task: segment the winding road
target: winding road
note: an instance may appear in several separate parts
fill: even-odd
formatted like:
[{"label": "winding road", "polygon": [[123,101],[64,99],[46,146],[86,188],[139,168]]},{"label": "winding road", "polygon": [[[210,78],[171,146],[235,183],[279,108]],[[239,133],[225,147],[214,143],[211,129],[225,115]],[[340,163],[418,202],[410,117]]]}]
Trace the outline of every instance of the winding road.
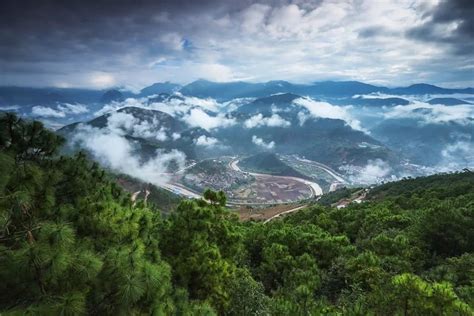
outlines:
[{"label": "winding road", "polygon": [[347,183],[347,182],[342,176],[337,173],[332,169],[325,165],[317,162],[302,158],[296,156],[295,158],[300,161],[307,163],[312,164],[322,169],[332,176],[333,178],[342,183]]},{"label": "winding road", "polygon": [[[310,188],[312,196],[311,197],[319,196],[323,194],[322,188],[316,183],[303,179],[297,177],[283,176],[277,176],[266,174],[257,173],[251,172],[247,172],[240,169],[238,165],[239,159],[233,159],[229,164],[229,166],[232,170],[252,175],[256,177],[263,178],[281,178],[300,182]],[[177,183],[167,183],[159,186],[164,189],[176,194],[183,196],[187,198],[193,198],[197,199],[202,198],[202,195],[192,191],[184,186]],[[299,210],[305,206],[300,206],[293,209],[286,211],[281,214],[285,214],[293,212]],[[197,163],[193,163],[193,164],[183,169],[178,171],[178,173],[182,173],[184,170],[189,168],[195,165]],[[268,221],[279,216],[280,214],[278,214],[265,221]],[[238,203],[239,205],[246,203]],[[236,204],[235,202],[230,204]]]},{"label": "winding road", "polygon": [[166,190],[179,195],[189,198],[193,198],[197,199],[202,198],[202,196],[180,185],[178,185],[174,183],[167,183],[165,184],[161,184],[160,187]]},{"label": "winding road", "polygon": [[288,179],[290,180],[297,181],[304,184],[309,187],[310,187],[312,193],[312,197],[322,195],[323,193],[322,189],[317,183],[313,182],[303,179],[295,177],[287,176],[277,176],[266,174],[257,173],[251,172],[246,172],[241,170],[238,165],[239,159],[234,159],[229,163],[229,167],[235,171],[242,172],[252,175],[256,177],[267,178],[271,177],[278,178]]}]

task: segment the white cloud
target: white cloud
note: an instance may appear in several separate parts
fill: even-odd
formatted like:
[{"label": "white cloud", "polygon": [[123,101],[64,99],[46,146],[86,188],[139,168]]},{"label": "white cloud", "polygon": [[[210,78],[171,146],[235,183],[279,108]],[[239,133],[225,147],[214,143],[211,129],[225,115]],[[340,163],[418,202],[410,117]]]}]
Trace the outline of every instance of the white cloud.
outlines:
[{"label": "white cloud", "polygon": [[99,110],[94,113],[95,116],[100,116],[110,112],[113,112],[125,107],[130,107],[149,108],[147,105],[147,98],[128,98],[123,101],[113,101],[110,103],[105,105]]},{"label": "white cloud", "polygon": [[115,133],[107,129],[99,129],[81,125],[74,136],[73,142],[79,144],[93,155],[95,159],[99,161],[107,167],[117,171],[156,185],[160,185],[166,183],[169,179],[168,168],[173,161],[178,164],[179,169],[184,168],[185,156],[182,152],[175,150],[169,152],[157,151],[155,156],[143,162],[134,151],[134,145],[123,136]]},{"label": "white cloud", "polygon": [[161,127],[156,133],[156,134],[155,138],[160,141],[166,141],[168,138],[166,134],[166,130],[167,131],[164,127]]},{"label": "white cloud", "polygon": [[292,124],[290,122],[284,119],[277,114],[273,114],[272,116],[268,117],[263,117],[263,115],[259,113],[259,114],[253,116],[245,121],[244,124],[245,128],[252,128],[264,126],[275,127],[288,127]]},{"label": "white cloud", "polygon": [[308,113],[303,111],[299,111],[297,115],[299,121],[299,125],[301,126],[305,125],[303,124],[312,116]]},{"label": "white cloud", "polygon": [[441,152],[442,159],[436,168],[437,172],[444,171],[448,171],[459,170],[463,168],[474,168],[474,143],[469,135],[466,139],[458,141],[454,143],[447,145]]},{"label": "white cloud", "polygon": [[271,149],[275,147],[275,143],[274,141],[266,142],[261,138],[260,138],[255,135],[253,135],[252,138],[252,142],[257,145],[267,149]]},{"label": "white cloud", "polygon": [[202,78],[219,82],[232,81],[236,79],[236,75],[233,70],[229,67],[225,65],[217,63],[207,63],[203,64],[199,64],[193,67],[197,70],[194,70],[202,74]]},{"label": "white cloud", "polygon": [[268,24],[265,26],[268,32],[272,37],[279,38],[286,38],[292,36],[298,36],[302,32],[302,28],[301,28],[305,18],[304,16],[306,12],[300,9],[298,5],[294,4],[290,4],[279,7],[274,8],[268,18]]},{"label": "white cloud", "polygon": [[228,101],[222,103],[220,107],[221,111],[223,109],[229,113],[234,111],[238,109],[242,105],[250,103],[256,99],[257,98],[252,98],[248,97],[250,98],[238,98]]},{"label": "white cloud", "polygon": [[347,175],[349,173],[349,180],[353,183],[358,184],[362,184],[366,185],[379,183],[383,181],[392,180],[396,180],[396,177],[392,175],[392,169],[388,163],[380,159],[374,160],[369,160],[366,165],[361,167],[353,166],[344,166],[340,168],[345,170]]},{"label": "white cloud", "polygon": [[241,22],[240,26],[243,32],[249,34],[253,34],[257,32],[261,31],[262,27],[264,24],[266,16],[271,9],[269,6],[256,3],[251,5],[247,8],[242,11],[240,16]]},{"label": "white cloud", "polygon": [[416,101],[404,106],[400,105],[392,108],[383,116],[387,119],[400,118],[406,118],[417,119],[425,123],[444,123],[454,121],[463,124],[473,124],[472,121],[474,118],[474,107],[468,104],[462,105],[449,106],[437,104],[438,105],[433,105],[423,102]]},{"label": "white cloud", "polygon": [[20,106],[16,105],[1,105],[0,108],[0,110],[5,111],[16,111],[20,109]]},{"label": "white cloud", "polygon": [[177,140],[181,138],[181,134],[179,133],[173,132],[171,136],[172,140]]},{"label": "white cloud", "polygon": [[114,101],[108,104],[104,105],[105,106],[94,114],[98,116],[121,109],[125,107],[137,107],[141,108],[161,111],[172,116],[181,116],[188,112],[194,108],[199,108],[213,112],[219,112],[224,106],[212,98],[200,99],[202,98],[184,96],[179,93],[175,93],[173,98],[159,102],[154,102],[150,101],[156,96],[151,96],[140,98],[128,98],[123,101]]},{"label": "white cloud", "polygon": [[[464,99],[468,99],[474,96],[471,94],[453,93],[448,95],[444,94],[432,94],[410,95],[403,95],[397,94],[397,95],[378,92],[374,92],[369,94],[355,95],[351,98],[373,99],[378,98],[400,98],[405,99],[411,102],[426,102],[432,99],[439,98],[446,98],[446,97],[459,99],[465,101]],[[466,105],[470,103],[466,101]]]},{"label": "white cloud", "polygon": [[42,117],[62,118],[63,118],[67,115],[63,111],[48,107],[42,106],[34,106],[31,111],[32,115]]},{"label": "white cloud", "polygon": [[210,137],[204,135],[200,135],[195,141],[195,144],[200,146],[211,147],[212,147],[218,144],[218,140],[216,138]]},{"label": "white cloud", "polygon": [[[361,126],[359,121],[352,117],[350,113],[343,107],[337,106],[326,102],[316,101],[309,98],[299,98],[295,100],[294,99],[293,103],[302,107],[306,108],[313,117],[321,118],[338,119],[345,121],[348,125],[357,130],[363,130]],[[304,114],[298,115],[301,126],[307,118]]]},{"label": "white cloud", "polygon": [[129,134],[135,137],[146,138],[152,138],[160,141],[164,141],[168,139],[167,130],[164,126],[160,126],[161,122],[160,123],[156,117],[152,117],[150,122],[146,120],[141,120],[129,113],[119,112],[114,112],[108,117],[107,122],[107,128],[114,133],[120,135]]},{"label": "white cloud", "polygon": [[114,76],[112,74],[99,72],[100,73],[94,73],[90,75],[90,84],[91,84],[96,88],[105,88],[110,87],[116,84],[116,80]]},{"label": "white cloud", "polygon": [[[460,68],[470,65],[466,59],[451,57],[450,68],[442,61],[446,59],[446,49],[441,45],[419,42],[407,37],[406,33],[410,28],[423,23],[424,15],[435,4],[427,2],[423,6],[410,0],[392,1],[341,1],[308,2],[304,1],[280,5],[252,4],[239,10],[234,10],[221,19],[205,14],[187,19],[183,24],[196,31],[186,35],[196,48],[192,57],[169,65],[161,65],[160,72],[164,80],[184,80],[184,82],[203,77],[213,80],[241,80],[245,78],[255,81],[282,79],[303,82],[332,79],[352,79],[382,84],[405,84],[417,81],[440,81],[449,79],[435,74],[442,74],[441,69],[449,70],[455,64]],[[364,30],[376,30],[371,33]]]},{"label": "white cloud", "polygon": [[176,93],[176,95],[184,99],[184,101],[182,101],[176,98],[171,100],[170,103],[175,105],[184,104],[191,106],[197,106],[209,111],[218,112],[220,109],[220,104],[215,100],[211,98],[208,98],[204,99],[196,97],[188,96],[184,96],[180,93]]},{"label": "white cloud", "polygon": [[87,106],[80,104],[76,104],[65,103],[55,106],[57,107],[38,106],[34,106],[31,111],[32,115],[42,117],[59,118],[63,118],[67,115],[74,115],[83,114],[89,112]]},{"label": "white cloud", "polygon": [[110,115],[107,119],[107,127],[112,131],[115,133],[120,134],[124,134],[128,131],[132,129],[134,125],[137,121],[133,115],[128,113],[120,112],[115,112],[110,114]]},{"label": "white cloud", "polygon": [[178,117],[183,115],[189,111],[189,110],[193,107],[189,105],[182,102],[179,102],[173,101],[171,102],[154,102],[148,105],[144,105],[144,109],[145,108],[161,111],[170,115],[174,117]]},{"label": "white cloud", "polygon": [[228,118],[221,114],[215,115],[217,116],[212,116],[208,114],[201,109],[195,108],[190,110],[188,114],[183,117],[183,120],[193,127],[200,127],[204,129],[209,130],[222,127],[228,127],[233,125],[237,122],[232,118]]}]

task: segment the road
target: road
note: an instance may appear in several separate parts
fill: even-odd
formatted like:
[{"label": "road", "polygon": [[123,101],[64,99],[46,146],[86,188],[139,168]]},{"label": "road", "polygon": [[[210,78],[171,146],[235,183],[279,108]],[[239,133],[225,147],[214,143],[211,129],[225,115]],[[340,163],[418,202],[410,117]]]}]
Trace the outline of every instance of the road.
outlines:
[{"label": "road", "polygon": [[175,174],[180,174],[184,173],[184,171],[191,168],[197,164],[197,162],[194,162],[189,165],[175,172]]},{"label": "road", "polygon": [[173,193],[184,196],[188,198],[193,198],[198,199],[202,197],[202,196],[182,186],[178,185],[174,183],[167,183],[165,184],[161,184],[160,187]]},{"label": "road", "polygon": [[317,162],[302,158],[298,157],[294,157],[298,160],[303,162],[312,164],[324,170],[338,181],[342,183],[347,183],[347,182],[341,175],[337,174],[334,170],[323,164]]},{"label": "road", "polygon": [[[316,183],[303,179],[295,177],[285,176],[275,176],[267,174],[263,174],[250,172],[245,173],[252,175],[256,177],[265,178],[283,178],[299,182],[304,184],[311,189],[312,197],[319,196],[323,194],[321,187]],[[164,189],[176,194],[189,198],[193,198],[197,199],[202,198],[202,195],[192,191],[189,189],[179,184],[175,183],[167,183],[159,186]],[[246,172],[241,170],[238,165],[239,159],[234,159],[229,163],[229,167],[234,170],[240,172]],[[178,171],[178,173],[182,173],[186,169],[190,168],[197,163],[193,163],[185,168]],[[236,204],[234,201],[229,201],[229,204]],[[274,204],[273,202],[268,204]],[[248,205],[253,204],[252,202]],[[287,213],[288,211],[284,212]],[[243,203],[238,203],[239,204]]]},{"label": "road", "polygon": [[288,214],[302,209],[308,206],[306,205],[301,205],[303,206],[296,207],[292,209],[279,213],[271,217],[264,221],[264,224],[268,223],[268,222],[281,216],[282,215]]},{"label": "road", "polygon": [[323,193],[322,189],[317,183],[313,182],[303,179],[295,177],[287,176],[277,176],[266,174],[256,173],[252,172],[248,172],[242,171],[238,166],[239,159],[234,159],[229,163],[229,167],[235,171],[244,172],[251,175],[262,178],[281,178],[288,179],[300,182],[304,184],[309,187],[310,187],[312,193],[312,197],[322,195]]}]

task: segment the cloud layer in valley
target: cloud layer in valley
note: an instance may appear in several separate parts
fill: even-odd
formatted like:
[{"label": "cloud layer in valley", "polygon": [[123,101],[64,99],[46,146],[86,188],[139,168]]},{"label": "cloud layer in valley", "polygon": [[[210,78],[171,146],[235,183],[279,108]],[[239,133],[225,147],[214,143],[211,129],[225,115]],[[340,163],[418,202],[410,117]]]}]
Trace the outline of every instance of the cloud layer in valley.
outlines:
[{"label": "cloud layer in valley", "polygon": [[247,128],[253,128],[262,126],[273,127],[287,127],[292,126],[290,122],[284,119],[277,114],[273,114],[269,117],[263,117],[263,115],[259,113],[259,114],[253,116],[248,119],[244,122],[244,127]]},{"label": "cloud layer in valley", "polygon": [[262,138],[258,137],[255,135],[253,135],[252,138],[252,142],[256,145],[264,148],[268,150],[273,149],[275,146],[275,142],[273,141],[265,142]]},{"label": "cloud layer in valley", "polygon": [[374,160],[368,160],[366,165],[361,167],[353,166],[347,166],[340,168],[346,172],[347,172],[349,180],[354,183],[367,185],[379,183],[383,181],[397,180],[397,177],[393,174],[394,172],[391,167],[386,161],[379,159]]},{"label": "cloud layer in valley", "polygon": [[64,103],[56,106],[55,107],[41,106],[40,105],[32,107],[31,112],[33,116],[41,117],[58,118],[63,118],[69,115],[75,115],[87,113],[89,112],[87,106],[80,104],[76,104]]},{"label": "cloud layer in valley", "polygon": [[[359,130],[363,130],[363,129],[359,121],[355,119],[345,107],[333,105],[327,102],[316,101],[312,99],[308,98],[300,98],[293,101],[295,104],[305,108],[308,110],[310,115],[317,118],[339,119],[344,121],[354,129]],[[307,114],[300,112],[298,116],[301,126],[308,118]]]},{"label": "cloud layer in valley", "polygon": [[385,119],[402,118],[416,119],[422,122],[427,123],[435,124],[451,122],[456,122],[462,124],[469,124],[474,125],[474,107],[468,104],[462,105],[448,106],[439,104],[433,105],[426,103],[416,101],[404,106],[396,106],[384,114]]},{"label": "cloud layer in valley", "polygon": [[153,139],[159,141],[165,141],[169,138],[166,132],[168,132],[164,126],[160,126],[160,122],[154,117],[151,118],[151,121],[146,120],[142,120],[137,118],[131,114],[122,112],[113,112],[107,119],[107,127],[111,132],[120,135],[130,134],[131,136],[148,139]]},{"label": "cloud layer in valley", "polygon": [[193,127],[200,127],[205,129],[209,131],[209,130],[221,127],[228,127],[236,124],[236,120],[232,118],[228,118],[222,114],[214,115],[210,115],[201,109],[197,108],[189,110],[189,113],[184,116],[183,119],[188,124]]},{"label": "cloud layer in valley", "polygon": [[92,154],[94,158],[106,167],[110,168],[117,172],[123,173],[139,179],[145,182],[160,185],[167,183],[169,179],[168,169],[171,164],[177,165],[179,170],[184,167],[186,157],[183,153],[177,150],[172,150],[168,152],[157,150],[154,156],[144,160],[140,158],[136,151],[135,144],[113,129],[105,128],[101,129],[88,126],[80,126],[74,136],[73,143],[78,144]]}]

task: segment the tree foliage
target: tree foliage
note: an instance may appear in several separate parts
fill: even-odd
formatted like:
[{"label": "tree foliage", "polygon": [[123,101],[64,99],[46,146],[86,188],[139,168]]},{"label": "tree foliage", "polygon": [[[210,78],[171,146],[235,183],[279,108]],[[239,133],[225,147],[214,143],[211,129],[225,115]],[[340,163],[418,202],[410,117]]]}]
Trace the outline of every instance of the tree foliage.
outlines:
[{"label": "tree foliage", "polygon": [[58,156],[62,139],[35,122],[27,122],[8,114],[0,117],[0,281],[0,314],[5,315],[85,315],[404,315],[474,315],[474,174],[470,171],[395,182],[372,189],[368,196],[370,201],[340,209],[317,205],[311,206],[287,217],[264,224],[260,222],[239,222],[236,216],[226,208],[226,197],[222,192],[206,191],[203,199],[182,201],[165,219],[152,205],[134,204],[107,173],[80,153],[72,157]]}]

